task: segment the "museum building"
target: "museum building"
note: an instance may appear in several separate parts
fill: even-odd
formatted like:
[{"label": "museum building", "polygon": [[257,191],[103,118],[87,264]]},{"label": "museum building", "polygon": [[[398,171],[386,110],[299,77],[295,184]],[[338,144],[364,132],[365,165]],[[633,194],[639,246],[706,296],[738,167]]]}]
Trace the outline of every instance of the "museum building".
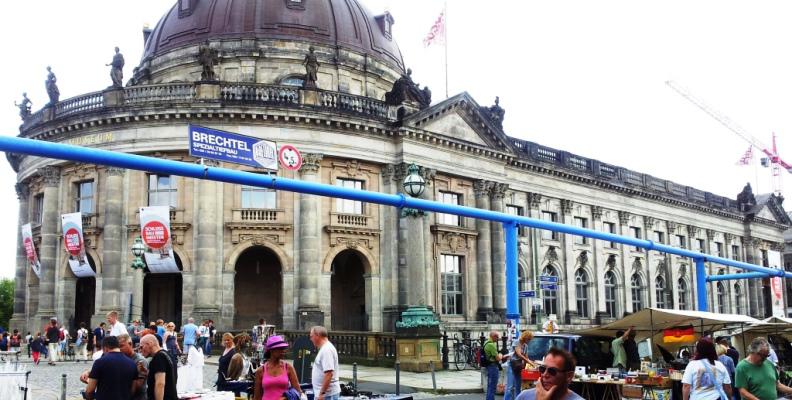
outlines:
[{"label": "museum building", "polygon": [[[298,0],[178,0],[152,30],[144,29],[145,52],[123,86],[117,74],[109,88],[62,100],[48,87],[51,103],[35,113],[23,112],[19,136],[193,163],[199,161],[188,154],[188,123],[293,145],[301,151],[304,163],[298,172],[281,169],[277,176],[386,193],[400,193],[409,165],[416,164],[427,185],[423,198],[543,219],[668,244],[753,263],[768,263],[768,253],[784,249],[783,232],[791,225],[780,196],[752,194],[749,186],[734,200],[649,175],[510,136],[503,130],[504,107],[481,105],[467,93],[432,102],[430,89],[416,86],[392,36],[395,18],[388,13],[373,15],[355,0],[302,1]],[[187,318],[212,319],[220,329],[246,329],[262,318],[284,329],[301,329],[321,323],[336,331],[392,331],[401,312],[411,305],[428,305],[445,326],[459,327],[502,322],[505,314],[504,236],[501,224],[444,214],[411,212],[373,204],[29,156],[9,154],[7,159],[18,175],[19,225],[31,223],[42,270],[39,278],[30,269],[21,240],[18,247],[14,311],[11,326],[34,331],[53,315],[72,325],[99,322],[107,311],[118,310],[127,318],[181,322]],[[645,307],[696,309],[693,260],[609,242],[520,227],[519,277],[521,289],[532,288],[538,275],[556,276],[559,290],[540,291],[541,299],[521,301],[521,314],[527,323],[539,314],[556,316],[562,326],[600,324]],[[180,272],[164,274],[132,268],[132,245],[140,234],[140,206],[169,205],[174,252]],[[763,317],[771,310],[768,280],[711,282],[709,292],[712,310]],[[97,277],[77,278],[69,267],[62,239],[61,214],[81,212],[88,260]],[[204,160],[209,165],[259,173],[268,172],[241,165]],[[712,264],[708,274],[738,272]]]}]

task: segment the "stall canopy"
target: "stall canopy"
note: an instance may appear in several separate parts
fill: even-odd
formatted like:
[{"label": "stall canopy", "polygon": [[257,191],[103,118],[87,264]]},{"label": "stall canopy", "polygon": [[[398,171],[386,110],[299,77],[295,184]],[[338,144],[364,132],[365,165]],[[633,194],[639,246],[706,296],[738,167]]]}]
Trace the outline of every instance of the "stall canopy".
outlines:
[{"label": "stall canopy", "polygon": [[[792,340],[792,318],[778,317],[770,317],[753,324],[744,326],[732,332],[732,344],[740,351],[742,356],[746,355],[746,347],[754,338],[762,336],[767,337],[771,335],[782,336],[788,340]],[[772,342],[779,342],[781,338],[770,338]],[[782,343],[774,343],[777,349]]]}]

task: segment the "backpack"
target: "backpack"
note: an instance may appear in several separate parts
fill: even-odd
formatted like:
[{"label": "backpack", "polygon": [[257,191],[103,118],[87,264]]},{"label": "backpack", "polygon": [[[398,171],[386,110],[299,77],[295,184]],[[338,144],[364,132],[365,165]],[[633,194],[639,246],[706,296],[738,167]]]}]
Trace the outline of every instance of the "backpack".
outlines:
[{"label": "backpack", "polygon": [[[487,367],[491,364],[491,362],[486,355],[486,352],[484,351],[484,347],[480,347],[476,349],[476,358],[479,364],[482,368]],[[490,342],[488,339],[485,343],[485,345]]]}]

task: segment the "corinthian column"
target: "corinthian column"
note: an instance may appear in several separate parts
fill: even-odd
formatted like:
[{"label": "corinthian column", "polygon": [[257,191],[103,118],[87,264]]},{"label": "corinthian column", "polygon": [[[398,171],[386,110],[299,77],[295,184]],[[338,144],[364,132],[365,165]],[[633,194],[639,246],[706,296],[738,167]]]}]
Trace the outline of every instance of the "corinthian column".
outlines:
[{"label": "corinthian column", "polygon": [[[478,298],[478,318],[481,320],[487,320],[491,319],[493,310],[492,285],[492,272],[491,265],[492,255],[490,222],[482,219],[476,219],[476,227],[478,235],[476,241],[477,284]],[[476,203],[476,207],[485,210],[490,210],[490,201],[489,192],[493,186],[493,182],[481,180],[477,180],[473,185]]]},{"label": "corinthian column", "polygon": [[[199,180],[198,185],[197,212],[195,272],[195,281],[197,297],[193,315],[200,320],[211,319],[217,321],[220,311],[217,292],[218,272],[217,250],[218,246],[217,235],[217,197],[220,192],[216,181],[208,180]],[[217,161],[203,160],[206,165],[217,166]]]},{"label": "corinthian column", "polygon": [[[506,307],[505,268],[505,244],[503,226],[500,222],[490,222],[491,226],[492,265],[493,303],[494,311],[498,318],[505,318]],[[490,206],[492,211],[499,212],[504,212],[504,195],[509,185],[500,183],[494,183],[490,194],[491,198],[491,202]]]},{"label": "corinthian column", "polygon": [[[315,325],[324,325],[324,315],[319,306],[318,289],[319,277],[321,273],[320,256],[321,247],[320,226],[320,200],[318,196],[301,193],[299,197],[300,212],[299,217],[300,234],[298,242],[299,250],[299,300],[297,321],[298,329],[305,330]],[[318,182],[318,172],[323,155],[315,153],[303,154],[303,164],[300,170],[302,180],[309,182]]]},{"label": "corinthian column", "polygon": [[105,192],[104,225],[102,233],[103,246],[102,257],[102,270],[101,274],[102,284],[101,305],[97,308],[98,314],[93,317],[91,321],[104,320],[104,313],[115,310],[121,312],[120,307],[124,304],[121,300],[122,269],[128,265],[122,259],[122,253],[124,244],[122,240],[123,188],[123,177],[125,170],[121,168],[109,167],[105,171]]},{"label": "corinthian column", "polygon": [[41,275],[39,286],[39,303],[36,318],[39,327],[49,322],[50,318],[55,317],[54,301],[55,297],[55,274],[58,239],[58,227],[59,223],[58,204],[59,185],[61,180],[60,168],[48,166],[42,168],[37,172],[42,176],[44,183],[44,199],[41,229],[41,247],[40,251]]},{"label": "corinthian column", "polygon": [[[27,322],[28,316],[26,312],[26,308],[27,270],[29,267],[27,260],[25,248],[21,238],[19,228],[17,228],[17,234],[20,238],[18,241],[16,263],[14,300],[13,307],[13,314],[9,324],[9,330],[18,329],[22,332],[27,328]],[[18,227],[29,222],[29,192],[27,184],[19,182],[15,186],[19,202]]]}]

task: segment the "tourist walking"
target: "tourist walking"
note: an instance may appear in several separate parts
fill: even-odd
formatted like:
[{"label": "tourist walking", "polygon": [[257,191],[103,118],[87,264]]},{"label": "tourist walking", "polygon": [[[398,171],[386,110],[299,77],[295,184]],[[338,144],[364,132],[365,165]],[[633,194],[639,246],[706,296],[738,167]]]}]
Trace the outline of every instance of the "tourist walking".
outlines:
[{"label": "tourist walking", "polygon": [[274,335],[269,337],[265,346],[265,358],[268,360],[256,370],[254,382],[255,382],[253,399],[258,400],[279,400],[284,397],[286,392],[292,387],[298,395],[302,394],[297,378],[296,373],[292,365],[284,361],[288,344],[281,336]]},{"label": "tourist walking", "polygon": [[93,331],[92,350],[95,352],[101,351],[101,343],[105,336],[105,328],[106,324],[104,322],[100,322],[100,323]]},{"label": "tourist walking", "polygon": [[312,379],[311,381],[315,400],[338,400],[340,393],[340,386],[338,378],[339,368],[338,354],[336,349],[333,344],[329,341],[327,329],[321,326],[315,326],[310,329],[309,337],[311,341],[318,350],[312,368]]},{"label": "tourist walking", "polygon": [[27,334],[25,337],[25,342],[27,346],[27,351],[29,359],[30,358],[32,357],[32,353],[31,344],[34,338],[34,336],[30,333],[32,332],[27,332]]},{"label": "tourist walking", "polygon": [[9,347],[10,351],[17,352],[19,352],[21,348],[22,341],[22,337],[18,330],[14,329],[12,334],[9,338]]},{"label": "tourist walking", "polygon": [[749,355],[738,363],[735,373],[735,386],[739,391],[741,397],[746,399],[773,400],[777,399],[777,392],[781,392],[785,394],[792,394],[792,389],[779,381],[777,371],[773,365],[768,359],[770,352],[770,346],[766,339],[762,337],[757,337],[751,343],[748,349]]},{"label": "tourist walking", "polygon": [[114,336],[108,336],[103,341],[103,356],[94,362],[88,377],[88,383],[85,390],[85,397],[89,400],[93,399],[102,400],[109,399],[127,400],[131,398],[133,383],[137,377],[137,368],[135,363],[120,351],[118,337]]},{"label": "tourist walking", "polygon": [[83,361],[86,362],[88,358],[87,353],[87,340],[88,332],[86,328],[84,322],[80,322],[79,327],[76,334],[75,348],[76,352],[76,358],[81,356]]},{"label": "tourist walking", "polygon": [[119,344],[119,348],[122,353],[135,363],[137,374],[132,387],[132,391],[131,400],[146,400],[146,381],[148,373],[148,360],[139,353],[135,351],[134,343],[128,334],[123,334],[118,336]]},{"label": "tourist walking", "polygon": [[208,324],[208,320],[204,320],[201,324],[197,329],[196,335],[198,336],[197,341],[197,347],[201,349],[202,352],[205,352],[206,344],[208,342],[209,334]]},{"label": "tourist walking", "polygon": [[169,322],[165,328],[165,333],[163,337],[162,336],[162,341],[167,352],[170,356],[174,366],[178,366],[178,356],[182,353],[177,340],[177,336],[175,332],[175,325],[173,322]]},{"label": "tourist walking", "polygon": [[504,400],[513,400],[521,390],[522,384],[522,371],[528,365],[533,365],[533,363],[528,357],[527,349],[529,343],[533,338],[533,333],[528,330],[524,330],[520,335],[519,339],[513,344],[513,348],[511,356],[507,358],[508,362],[505,369],[507,380],[504,396]]},{"label": "tourist walking", "polygon": [[731,380],[728,372],[726,368],[717,358],[715,346],[710,338],[703,338],[697,342],[693,360],[689,362],[684,372],[682,380],[683,385],[682,388],[683,400],[707,400],[730,399],[732,394]]},{"label": "tourist walking", "polygon": [[122,322],[118,321],[118,311],[111,311],[106,314],[106,318],[108,323],[108,330],[109,328],[108,336],[118,336],[122,334],[128,334],[126,327]]},{"label": "tourist walking", "polygon": [[156,338],[154,335],[145,335],[141,340],[141,351],[143,356],[150,358],[147,379],[147,398],[151,400],[178,400],[178,396],[176,391],[177,373],[175,364],[171,362],[171,356],[160,347]]},{"label": "tourist walking", "polygon": [[484,355],[484,361],[481,366],[486,370],[487,381],[486,396],[486,400],[494,400],[498,381],[500,368],[499,365],[502,359],[502,354],[498,353],[497,345],[499,338],[499,332],[492,330],[489,335],[489,339],[485,343],[483,347]]},{"label": "tourist walking", "polygon": [[585,399],[568,388],[574,377],[574,372],[576,364],[576,360],[572,354],[564,350],[556,348],[551,348],[544,357],[542,364],[539,366],[540,378],[535,388],[526,390],[522,392],[517,396],[516,400],[583,400]]},{"label": "tourist walking", "polygon": [[181,331],[183,338],[183,342],[184,352],[188,354],[190,349],[195,345],[198,334],[198,327],[194,323],[194,318],[190,317],[187,321],[188,323],[181,327]]},{"label": "tourist walking", "polygon": [[57,319],[53,318],[50,321],[50,325],[46,328],[45,335],[47,342],[48,351],[49,357],[48,365],[55,365],[58,360],[59,362],[58,355],[60,336],[61,332],[57,325]]},{"label": "tourist walking", "polygon": [[45,351],[45,345],[44,340],[42,337],[41,332],[36,332],[36,336],[30,342],[28,346],[32,353],[32,358],[35,365],[39,364],[41,353]]}]

